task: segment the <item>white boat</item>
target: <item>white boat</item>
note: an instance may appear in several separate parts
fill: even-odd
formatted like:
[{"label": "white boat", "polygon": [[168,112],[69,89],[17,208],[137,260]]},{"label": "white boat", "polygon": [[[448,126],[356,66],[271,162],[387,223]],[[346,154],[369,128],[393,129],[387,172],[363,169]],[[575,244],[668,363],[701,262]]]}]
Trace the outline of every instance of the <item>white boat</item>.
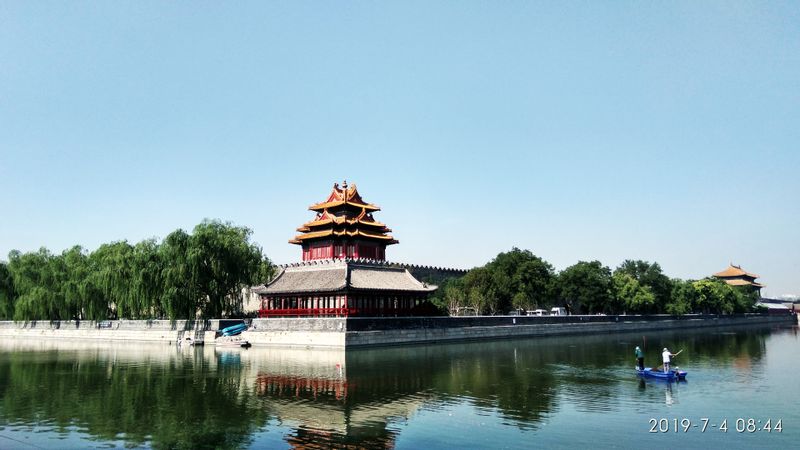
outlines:
[{"label": "white boat", "polygon": [[222,347],[238,347],[247,348],[251,346],[248,340],[243,339],[239,336],[222,336],[215,339],[215,345]]}]

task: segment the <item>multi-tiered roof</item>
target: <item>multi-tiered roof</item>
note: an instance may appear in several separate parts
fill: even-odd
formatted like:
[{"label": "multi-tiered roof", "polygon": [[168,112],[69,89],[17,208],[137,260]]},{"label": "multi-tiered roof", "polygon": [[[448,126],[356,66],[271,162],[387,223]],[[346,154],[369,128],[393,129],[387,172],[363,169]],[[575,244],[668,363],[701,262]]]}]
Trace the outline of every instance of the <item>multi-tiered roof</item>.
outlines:
[{"label": "multi-tiered roof", "polygon": [[[365,256],[374,259],[383,259],[385,246],[398,243],[390,234],[392,230],[382,223],[374,220],[373,213],[380,210],[378,206],[365,202],[360,195],[355,184],[348,186],[346,180],[340,188],[338,183],[334,184],[332,191],[325,201],[310,206],[308,209],[317,213],[314,219],[296,229],[300,233],[288,242],[303,246],[304,252],[303,259],[336,258]],[[358,255],[348,251],[347,245],[351,245],[354,250],[362,249],[370,255]],[[330,247],[330,251],[309,253],[313,248]]]},{"label": "multi-tiered roof", "polygon": [[723,280],[730,285],[737,286],[749,286],[758,290],[765,286],[755,281],[760,276],[749,272],[742,269],[741,266],[731,264],[724,271],[716,273],[712,276]]},{"label": "multi-tiered roof", "polygon": [[398,242],[389,234],[391,230],[373,218],[372,214],[381,208],[363,201],[355,185],[348,186],[345,180],[342,186],[334,184],[332,192],[324,202],[311,205],[309,209],[316,212],[316,217],[296,230],[301,233],[288,242],[303,246],[302,263],[283,267],[268,284],[253,289],[261,296],[262,306],[258,314],[262,317],[339,316],[401,316],[430,315],[432,307],[426,297],[438,287],[418,281],[405,266],[385,262],[385,247]]}]

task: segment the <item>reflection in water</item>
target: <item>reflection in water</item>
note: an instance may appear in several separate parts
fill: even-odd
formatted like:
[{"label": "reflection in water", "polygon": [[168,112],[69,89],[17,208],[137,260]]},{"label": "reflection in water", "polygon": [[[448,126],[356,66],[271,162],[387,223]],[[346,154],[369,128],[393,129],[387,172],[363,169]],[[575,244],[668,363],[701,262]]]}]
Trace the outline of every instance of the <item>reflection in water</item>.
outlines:
[{"label": "reflection in water", "polygon": [[[38,443],[50,448],[59,445],[55,437],[77,432],[83,439],[167,448],[238,448],[253,445],[254,436],[277,430],[288,447],[394,447],[405,424],[424,411],[437,411],[463,404],[523,431],[537,431],[565,406],[579,413],[612,413],[640,405],[678,405],[683,386],[637,379],[633,373],[633,347],[645,343],[648,361],[657,360],[661,346],[682,349],[693,367],[731,365],[751,377],[760,372],[769,330],[750,330],[746,332],[640,335],[607,335],[371,349],[353,351],[257,348],[250,349],[202,347],[188,349],[160,344],[135,344],[15,340],[0,342],[0,425],[6,435],[14,428],[45,427]],[[621,395],[631,389],[640,395]]]},{"label": "reflection in water", "polygon": [[58,433],[71,427],[97,441],[113,441],[122,439],[130,445],[149,444],[157,448],[233,448],[247,445],[251,435],[266,418],[267,410],[252,401],[244,379],[240,378],[238,369],[219,364],[207,348],[189,352],[164,345],[139,345],[83,343],[52,341],[27,342],[11,340],[4,343],[2,348],[15,350],[4,354],[0,368],[1,423],[11,426],[45,426]]}]

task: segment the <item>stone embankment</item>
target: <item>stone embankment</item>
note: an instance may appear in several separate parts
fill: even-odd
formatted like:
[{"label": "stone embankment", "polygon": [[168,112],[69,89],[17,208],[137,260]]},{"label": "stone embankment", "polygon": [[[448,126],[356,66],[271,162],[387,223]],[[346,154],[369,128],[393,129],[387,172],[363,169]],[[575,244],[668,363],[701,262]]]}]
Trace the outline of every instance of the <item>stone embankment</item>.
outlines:
[{"label": "stone embankment", "polygon": [[[242,337],[257,346],[300,347],[325,347],[342,348],[399,345],[442,342],[455,342],[528,337],[670,330],[758,325],[763,326],[796,324],[797,317],[793,314],[777,315],[744,314],[740,315],[634,316],[557,316],[545,317],[513,316],[375,318],[286,318],[252,319]],[[0,322],[0,337],[107,340],[112,341],[126,341],[185,342],[189,340],[199,343],[213,344],[217,330],[231,324],[229,320],[213,320],[204,322],[159,320],[143,321],[123,321],[97,322],[87,321],[41,322]]]},{"label": "stone embankment", "polygon": [[629,332],[644,332],[679,329],[693,329],[755,325],[790,325],[796,322],[793,315],[780,315],[743,314],[739,315],[633,316],[554,316],[548,317],[504,316],[396,318],[304,318],[258,319],[252,320],[250,329],[242,335],[254,345],[326,347],[362,347],[460,341],[469,341],[525,337]]},{"label": "stone embankment", "polygon": [[34,321],[22,322],[0,321],[0,337],[39,338],[66,339],[82,339],[116,341],[175,342],[196,342],[213,341],[215,336],[214,321],[209,322],[195,321],[145,320],[115,320],[113,321]]}]

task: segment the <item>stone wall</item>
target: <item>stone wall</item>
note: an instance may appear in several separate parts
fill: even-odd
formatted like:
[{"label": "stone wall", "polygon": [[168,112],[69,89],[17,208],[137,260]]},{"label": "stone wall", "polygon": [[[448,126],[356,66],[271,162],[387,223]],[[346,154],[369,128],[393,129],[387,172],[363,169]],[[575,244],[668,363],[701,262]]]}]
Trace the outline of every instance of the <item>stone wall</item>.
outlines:
[{"label": "stone wall", "polygon": [[372,318],[301,318],[257,319],[252,321],[252,327],[242,335],[254,345],[269,345],[313,347],[341,346],[348,347],[378,346],[455,341],[468,341],[535,336],[543,336],[665,330],[687,328],[724,327],[747,325],[794,324],[794,315],[776,316],[756,314],[736,315],[697,315],[675,316],[662,315],[642,316],[552,316],[548,317],[516,316],[436,317]]},{"label": "stone wall", "polygon": [[142,320],[116,320],[114,321],[34,321],[22,322],[0,321],[0,337],[41,338],[66,339],[83,339],[117,341],[175,342],[189,338],[199,343],[208,340],[213,341],[216,330],[211,328],[212,322],[192,321]]},{"label": "stone wall", "polygon": [[[739,315],[635,316],[562,316],[540,317],[518,316],[372,318],[277,318],[248,320],[249,328],[241,336],[256,346],[332,348],[340,348],[497,339],[537,336],[668,330],[688,328],[729,327],[744,325],[790,325],[797,322],[794,314],[776,315],[744,314]],[[182,342],[188,339],[213,345],[216,331],[231,322],[219,319],[204,322],[159,320],[145,321],[124,320],[120,321],[0,322],[0,337],[71,339],[87,339],[103,341],[121,341]]]},{"label": "stone wall", "polygon": [[345,347],[347,323],[348,319],[342,318],[271,318],[269,319],[253,319],[248,330],[242,333],[242,337],[254,345],[301,347]]},{"label": "stone wall", "polygon": [[575,316],[553,317],[517,317],[509,316],[442,318],[394,318],[389,318],[383,323],[368,319],[362,322],[352,319],[348,323],[346,347],[359,347],[461,341],[472,341],[526,337],[629,332],[644,332],[680,329],[696,329],[710,327],[727,327],[753,325],[790,325],[795,323],[794,317],[787,315],[783,316],[748,314],[747,315],[717,316]]}]

